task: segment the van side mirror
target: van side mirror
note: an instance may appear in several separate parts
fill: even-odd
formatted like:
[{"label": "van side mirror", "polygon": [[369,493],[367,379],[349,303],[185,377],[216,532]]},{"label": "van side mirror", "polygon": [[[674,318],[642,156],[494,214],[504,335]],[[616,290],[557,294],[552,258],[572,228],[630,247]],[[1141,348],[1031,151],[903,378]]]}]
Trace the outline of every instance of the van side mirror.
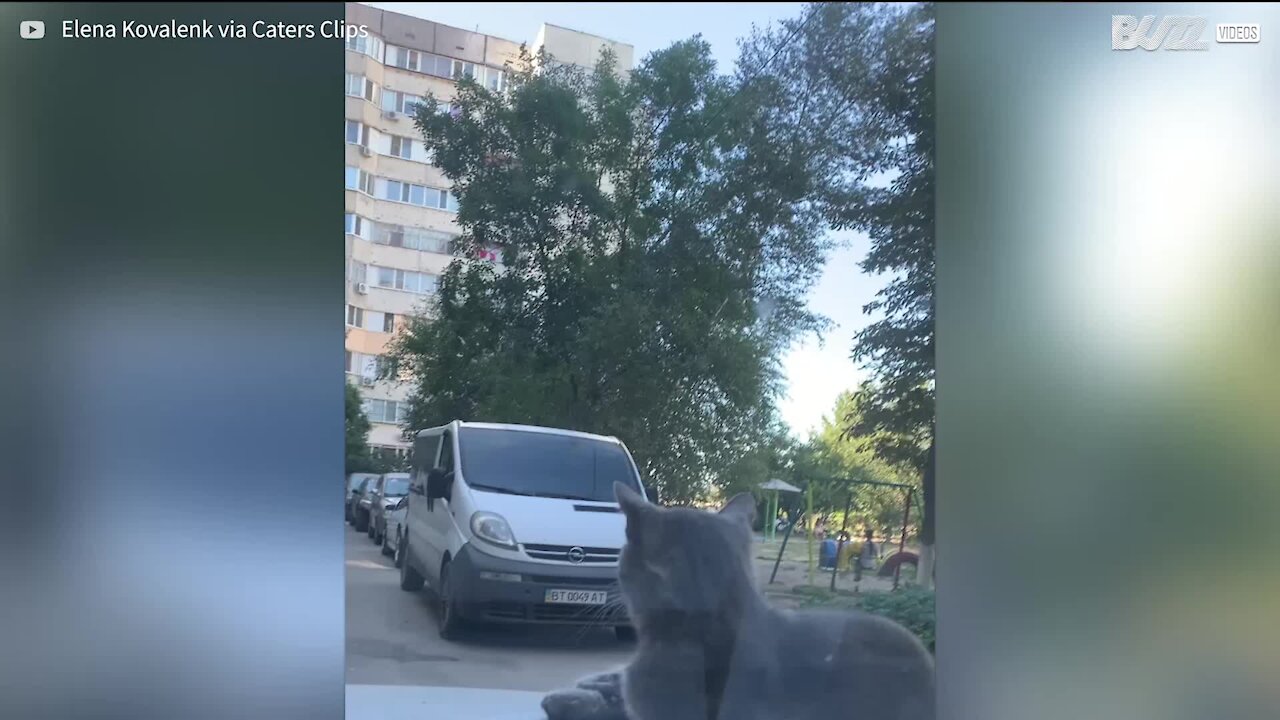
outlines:
[{"label": "van side mirror", "polygon": [[439,468],[434,468],[428,471],[426,483],[426,496],[429,501],[440,498],[447,498],[449,494],[448,491],[451,484],[452,475],[444,470]]}]

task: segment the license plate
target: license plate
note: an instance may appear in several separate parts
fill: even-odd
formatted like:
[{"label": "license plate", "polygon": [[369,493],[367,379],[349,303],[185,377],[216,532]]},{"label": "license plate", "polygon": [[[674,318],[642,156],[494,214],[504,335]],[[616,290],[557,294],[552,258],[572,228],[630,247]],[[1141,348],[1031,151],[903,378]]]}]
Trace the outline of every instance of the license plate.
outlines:
[{"label": "license plate", "polygon": [[548,589],[545,593],[545,602],[555,604],[602,605],[607,602],[608,591],[594,591],[559,589]]}]

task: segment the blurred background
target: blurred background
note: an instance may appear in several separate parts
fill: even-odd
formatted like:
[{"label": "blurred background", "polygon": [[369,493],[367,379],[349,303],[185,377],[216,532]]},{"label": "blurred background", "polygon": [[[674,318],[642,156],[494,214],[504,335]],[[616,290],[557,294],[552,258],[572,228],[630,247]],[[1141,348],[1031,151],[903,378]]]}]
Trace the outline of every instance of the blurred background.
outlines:
[{"label": "blurred background", "polygon": [[[1213,39],[1217,23],[1259,23],[1265,38],[1280,18],[1274,6],[1145,4],[1072,6],[942,5],[938,12],[938,574],[938,647],[941,717],[1259,718],[1280,716],[1274,684],[1280,665],[1274,609],[1280,599],[1277,512],[1280,507],[1280,389],[1274,366],[1280,346],[1280,219],[1276,211],[1280,56],[1274,44],[1219,44]],[[1111,15],[1203,16],[1206,51],[1111,50]]]},{"label": "blurred background", "polygon": [[[1280,390],[1273,367],[1280,341],[1276,139],[1280,58],[1268,35],[1280,17],[1273,5],[1040,5],[942,5],[937,12],[938,665],[941,718],[1279,718],[1278,673]],[[344,261],[332,238],[342,197],[335,119],[343,102],[335,82],[344,54],[331,41],[143,42],[61,40],[58,21],[271,19],[314,24],[343,17],[340,3],[293,5],[6,5],[0,8],[0,57],[6,102],[0,103],[0,296],[5,302],[0,431],[5,501],[0,504],[0,717],[339,717],[343,706],[342,424],[337,302]],[[1113,51],[1108,40],[1113,14],[1205,16],[1207,52]],[[1261,23],[1261,44],[1213,43],[1214,24]],[[44,19],[49,36],[23,42],[14,29],[20,19]]]},{"label": "blurred background", "polygon": [[[0,503],[0,717],[167,718],[341,717],[343,697],[342,539],[336,523],[342,493],[342,356],[338,345],[342,254],[336,241],[342,196],[334,119],[341,111],[342,50],[336,41],[63,39],[60,21],[160,23],[265,19],[314,24],[342,18],[342,5],[92,5],[29,3],[0,7],[0,56],[5,100],[0,103],[0,295],[4,300],[0,451],[5,502]],[[20,40],[16,25],[32,18],[47,23],[43,40]]]}]

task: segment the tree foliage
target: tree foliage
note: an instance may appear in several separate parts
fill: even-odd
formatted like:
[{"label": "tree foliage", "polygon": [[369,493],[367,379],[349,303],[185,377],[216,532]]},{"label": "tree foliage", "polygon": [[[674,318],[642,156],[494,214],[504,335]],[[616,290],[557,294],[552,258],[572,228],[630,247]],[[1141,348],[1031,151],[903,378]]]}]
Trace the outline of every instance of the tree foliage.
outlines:
[{"label": "tree foliage", "polygon": [[[905,489],[860,484],[856,481],[902,484],[919,488],[919,474],[903,466],[890,463],[882,458],[867,443],[846,434],[844,424],[849,417],[857,417],[860,411],[858,393],[847,390],[839,396],[830,415],[824,417],[819,429],[805,444],[796,444],[791,451],[795,485],[813,488],[815,514],[824,515],[844,512],[848,498],[853,498],[853,521],[869,523],[877,532],[884,527],[900,529],[906,493]],[[913,507],[913,527],[920,521],[918,511]]]},{"label": "tree foliage", "polygon": [[367,439],[370,429],[370,423],[363,411],[361,397],[358,389],[348,382],[345,386],[345,473],[368,472],[370,465],[370,457]]},{"label": "tree foliage", "polygon": [[887,284],[863,310],[875,319],[856,335],[852,358],[871,371],[873,381],[858,388],[857,412],[843,418],[846,433],[869,445],[887,462],[912,468],[925,477],[926,541],[932,543],[932,447],[934,412],[934,21],[932,4],[829,3],[812,6],[806,21],[792,20],[769,32],[776,36],[794,32],[796,39],[779,58],[779,75],[804,78],[805,99],[796,112],[819,112],[838,179],[820,190],[825,214],[832,227],[856,229],[869,235],[872,247],[860,266],[864,272],[887,275]]},{"label": "tree foliage", "polygon": [[869,234],[873,246],[861,266],[865,272],[889,273],[893,277],[864,311],[883,315],[855,337],[854,358],[867,364],[876,380],[860,389],[859,416],[850,418],[849,431],[856,436],[869,437],[880,456],[915,468],[923,474],[925,515],[921,540],[930,545],[934,540],[934,456],[935,380],[934,99],[933,8],[929,3],[911,6],[888,25],[887,60],[883,80],[873,86],[876,111],[873,115],[885,140],[875,148],[873,167],[890,178],[887,187],[866,186],[851,194],[846,221]]},{"label": "tree foliage", "polygon": [[[779,355],[797,336],[820,329],[825,321],[805,309],[804,297],[822,266],[827,218],[818,194],[834,170],[812,125],[816,118],[795,112],[794,87],[769,74],[749,72],[764,45],[744,44],[744,68],[735,76],[717,74],[707,43],[697,37],[652,54],[623,80],[607,54],[591,74],[522,53],[508,89],[496,93],[464,79],[448,113],[420,110],[416,124],[458,197],[459,255],[443,275],[430,311],[412,321],[394,343],[388,370],[414,382],[408,424],[420,428],[456,418],[549,425],[616,435],[626,442],[646,476],[669,502],[689,503],[725,488],[761,482],[772,467],[778,427],[774,402],[779,389]],[[470,260],[480,248],[500,250],[500,265]]]}]

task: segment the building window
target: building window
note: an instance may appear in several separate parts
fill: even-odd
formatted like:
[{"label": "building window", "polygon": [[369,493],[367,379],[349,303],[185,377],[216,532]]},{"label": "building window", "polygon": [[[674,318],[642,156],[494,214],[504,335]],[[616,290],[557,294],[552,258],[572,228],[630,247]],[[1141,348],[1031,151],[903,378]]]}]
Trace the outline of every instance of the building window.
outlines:
[{"label": "building window", "polygon": [[364,218],[358,215],[351,213],[346,213],[345,232],[346,234],[360,237],[367,238],[367,231],[370,223]]},{"label": "building window", "polygon": [[348,278],[351,283],[367,283],[367,264],[357,261],[351,260],[348,269]]},{"label": "building window", "polygon": [[401,136],[391,136],[390,153],[393,156],[405,159],[412,159],[412,140]]},{"label": "building window", "polygon": [[454,237],[447,233],[423,229],[411,229],[406,232],[406,246],[421,251],[448,254]]},{"label": "building window", "polygon": [[419,71],[420,66],[421,54],[417,51],[400,47],[390,46],[386,52],[387,64],[403,69],[415,71]]},{"label": "building window", "polygon": [[395,91],[388,91],[383,93],[382,102],[381,106],[383,110],[390,111],[412,115],[416,113],[418,106],[424,104],[424,100],[421,96]]},{"label": "building window", "polygon": [[436,55],[424,54],[422,60],[420,71],[427,74],[443,78],[451,78],[452,74],[452,65],[453,61],[449,58]]},{"label": "building window", "polygon": [[414,185],[407,185],[408,195],[405,201],[418,206],[425,206],[427,202],[426,198],[428,193],[428,189],[422,186]]},{"label": "building window", "polygon": [[400,290],[417,294],[429,294],[435,292],[437,285],[437,277],[433,274],[375,266],[375,285],[382,288]]},{"label": "building window", "polygon": [[368,194],[373,194],[374,182],[374,177],[366,171],[351,166],[347,166],[345,176],[345,185],[346,189],[359,191]]},{"label": "building window", "polygon": [[368,444],[371,452],[377,454],[381,454],[385,456],[393,456],[400,460],[408,459],[409,453],[409,448],[390,446]]},{"label": "building window", "polygon": [[399,68],[447,79],[455,79],[462,76],[475,77],[482,66],[429,53],[388,45],[385,51],[386,64]]},{"label": "building window", "polygon": [[353,97],[361,98],[376,103],[377,88],[376,84],[361,75],[348,73],[346,75],[346,95]]},{"label": "building window", "polygon": [[376,399],[366,399],[363,403],[363,408],[367,417],[371,422],[386,423],[403,423],[407,417],[407,404],[395,401]]},{"label": "building window", "polygon": [[454,235],[429,229],[365,222],[364,227],[371,232],[367,239],[379,244],[421,251],[449,254]]},{"label": "building window", "polygon": [[352,327],[356,327],[358,328],[363,326],[363,309],[355,306],[348,305],[346,315],[346,325]]},{"label": "building window", "polygon": [[489,90],[496,92],[500,92],[505,90],[507,86],[507,75],[505,71],[490,68],[486,68],[486,80],[485,84]]},{"label": "building window", "polygon": [[382,331],[386,333],[393,333],[395,328],[395,315],[391,313],[383,313],[383,326]]},{"label": "building window", "polygon": [[382,199],[391,200],[399,202],[403,202],[407,201],[407,187],[403,182],[387,180],[381,184],[380,192],[375,193],[375,197]]},{"label": "building window", "polygon": [[364,37],[349,38],[346,42],[346,49],[367,55],[383,63],[383,41],[379,37],[372,35]]},{"label": "building window", "polygon": [[354,375],[371,382],[380,377],[384,366],[383,360],[380,356],[348,351],[345,354],[345,373]]},{"label": "building window", "polygon": [[361,123],[354,121],[346,120],[345,139],[346,143],[353,144],[368,145],[368,135],[369,129]]},{"label": "building window", "polygon": [[457,80],[466,77],[474,78],[476,81],[494,91],[505,90],[508,81],[507,74],[504,70],[446,57],[395,46],[387,45],[385,51],[386,64],[399,68],[447,79]]},{"label": "building window", "polygon": [[418,206],[452,211],[457,212],[457,202],[448,191],[436,188],[432,188],[394,180],[378,178],[373,184],[374,190],[373,195],[380,199],[406,203]]}]

